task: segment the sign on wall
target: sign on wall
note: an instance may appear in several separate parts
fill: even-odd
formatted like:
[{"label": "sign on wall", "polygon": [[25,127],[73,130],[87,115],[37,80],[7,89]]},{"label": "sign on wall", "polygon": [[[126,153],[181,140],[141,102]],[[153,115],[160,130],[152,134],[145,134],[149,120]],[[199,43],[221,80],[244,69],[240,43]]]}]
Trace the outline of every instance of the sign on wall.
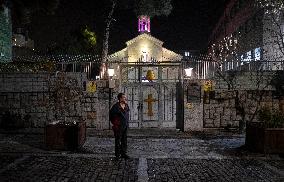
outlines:
[{"label": "sign on wall", "polygon": [[187,88],[187,102],[190,103],[199,103],[201,100],[201,89],[200,85],[189,85]]},{"label": "sign on wall", "polygon": [[96,92],[96,85],[95,81],[89,81],[87,84],[87,92],[92,93]]}]

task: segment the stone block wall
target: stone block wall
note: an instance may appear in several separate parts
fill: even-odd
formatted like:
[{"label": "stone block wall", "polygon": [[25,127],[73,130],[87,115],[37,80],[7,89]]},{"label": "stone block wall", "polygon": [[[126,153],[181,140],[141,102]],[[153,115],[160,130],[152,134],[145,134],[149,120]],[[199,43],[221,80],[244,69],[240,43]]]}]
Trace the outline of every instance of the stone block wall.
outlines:
[{"label": "stone block wall", "polygon": [[195,103],[189,104],[185,102],[184,120],[184,130],[187,131],[201,131],[204,129],[203,126],[203,104],[197,103]]},{"label": "stone block wall", "polygon": [[[86,85],[88,81],[85,73],[65,73],[67,77],[76,79],[78,84],[82,91],[79,101],[64,106],[66,110],[63,110],[58,113],[54,112],[54,106],[52,96],[54,88],[51,87],[55,79],[55,73],[0,73],[0,126],[5,127],[43,127],[48,123],[57,120],[65,120],[69,122],[81,120],[86,122],[87,127],[93,127],[99,129],[109,129],[108,111],[111,105],[116,101],[117,87],[114,89],[108,89],[108,81],[96,81],[97,91],[93,93],[88,92],[86,89]],[[112,97],[109,99],[110,93]]]},{"label": "stone block wall", "polygon": [[204,103],[204,127],[207,128],[221,128],[229,126],[234,127],[238,127],[239,123],[241,119],[236,110],[235,96],[236,96],[235,92],[231,91],[222,91],[218,92],[215,92],[215,98],[209,98],[209,102],[208,103]]},{"label": "stone block wall", "polygon": [[239,127],[240,122],[243,116],[246,121],[258,121],[256,114],[255,116],[257,110],[261,108],[268,107],[274,110],[279,110],[281,105],[281,100],[280,100],[274,96],[274,92],[270,90],[260,91],[252,90],[234,91],[224,90],[220,91],[217,90],[209,101],[209,103],[204,103],[204,128],[210,128]]},{"label": "stone block wall", "polygon": [[86,122],[88,127],[92,127],[98,129],[108,129],[110,128],[109,115],[109,110],[112,105],[117,101],[116,97],[118,93],[118,82],[116,82],[116,87],[113,89],[108,88],[108,81],[102,80],[98,80],[100,81],[96,81],[97,91],[94,93],[85,93],[84,95],[84,99],[82,100],[83,110],[83,114],[84,112],[83,118]]},{"label": "stone block wall", "polygon": [[[184,124],[185,130],[202,130],[208,128],[212,128],[216,129],[221,128],[238,128],[243,118],[247,121],[256,121],[259,119],[255,115],[257,109],[267,107],[276,110],[284,111],[283,96],[279,98],[276,94],[274,87],[266,84],[272,79],[273,73],[263,73],[264,78],[257,88],[255,83],[252,83],[256,81],[256,75],[253,73],[247,73],[236,78],[237,82],[236,83],[240,86],[233,90],[228,90],[224,81],[217,79],[212,92],[205,94],[203,86],[205,80],[185,80],[184,85],[185,90],[184,95]],[[247,76],[252,75],[253,80]]]},{"label": "stone block wall", "polygon": [[[16,73],[14,74],[0,74],[0,111],[1,125],[21,127],[42,127],[45,122],[47,117],[46,112],[47,108],[44,102],[49,97],[48,88],[48,84],[47,80],[49,75],[44,73],[40,74],[20,73]],[[3,123],[2,121],[7,117],[8,111],[10,114],[10,118],[14,118],[12,120],[8,120],[12,123]]]},{"label": "stone block wall", "polygon": [[187,131],[200,131],[204,129],[203,124],[203,93],[201,92],[202,88],[202,81],[200,80],[184,80],[184,130]]}]

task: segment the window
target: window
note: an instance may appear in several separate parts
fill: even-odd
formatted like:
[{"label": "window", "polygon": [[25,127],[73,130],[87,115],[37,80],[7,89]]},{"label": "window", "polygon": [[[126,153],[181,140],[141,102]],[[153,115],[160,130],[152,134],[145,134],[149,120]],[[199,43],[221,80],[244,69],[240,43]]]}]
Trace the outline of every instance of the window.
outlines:
[{"label": "window", "polygon": [[254,57],[255,61],[259,61],[261,58],[261,49],[260,48],[256,48],[254,51]]},{"label": "window", "polygon": [[246,54],[246,59],[243,61],[250,62],[252,60],[252,56],[251,52],[253,51],[248,51]]},{"label": "window", "polygon": [[244,62],[244,55],[241,55],[240,60],[241,58],[241,62]]},{"label": "window", "polygon": [[248,62],[252,61],[252,51],[248,51],[248,52],[240,56],[241,62]]}]

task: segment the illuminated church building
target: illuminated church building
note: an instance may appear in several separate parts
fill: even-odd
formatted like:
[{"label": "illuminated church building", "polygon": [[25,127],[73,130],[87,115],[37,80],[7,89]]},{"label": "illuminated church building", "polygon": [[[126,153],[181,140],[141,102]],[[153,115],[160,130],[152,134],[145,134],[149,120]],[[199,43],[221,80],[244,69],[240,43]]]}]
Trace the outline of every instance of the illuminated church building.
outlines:
[{"label": "illuminated church building", "polygon": [[130,108],[130,116],[129,127],[134,128],[148,127],[163,128],[175,128],[180,124],[177,122],[182,120],[178,117],[182,117],[182,113],[178,113],[180,105],[176,103],[179,102],[176,97],[178,88],[177,84],[181,79],[181,62],[182,56],[163,47],[163,42],[160,40],[150,35],[150,18],[146,16],[140,16],[138,20],[138,30],[140,34],[136,37],[126,42],[126,48],[114,53],[108,57],[108,68],[114,70],[114,74],[111,79],[119,81],[119,91],[125,93],[128,99],[128,103]]},{"label": "illuminated church building", "polygon": [[[162,41],[150,35],[150,18],[147,16],[140,16],[138,19],[138,31],[140,34],[136,37],[126,42],[126,47],[123,49],[116,52],[112,54],[108,57],[109,62],[124,62],[133,63],[138,62],[147,64],[148,63],[174,62],[181,61],[182,57],[181,55],[174,52],[163,47],[163,41]],[[115,69],[115,73],[118,73],[117,67],[114,63],[112,67]]]}]

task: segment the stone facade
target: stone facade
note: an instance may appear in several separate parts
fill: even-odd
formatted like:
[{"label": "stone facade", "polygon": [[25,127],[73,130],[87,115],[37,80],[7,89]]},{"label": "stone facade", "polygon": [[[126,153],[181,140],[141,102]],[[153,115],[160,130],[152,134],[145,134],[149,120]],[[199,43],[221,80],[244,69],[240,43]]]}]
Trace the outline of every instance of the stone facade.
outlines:
[{"label": "stone facade", "polygon": [[[240,125],[242,120],[249,121],[257,121],[258,119],[254,112],[258,109],[266,107],[270,108],[275,111],[276,110],[283,111],[283,98],[276,94],[274,86],[270,84],[275,75],[275,72],[266,72],[259,74],[255,72],[247,72],[236,76],[234,81],[235,85],[235,89],[229,90],[226,82],[221,79],[216,79],[211,92],[204,92],[204,84],[205,80],[185,80],[184,85],[185,90],[184,94],[185,96],[184,105],[185,103],[184,112],[184,122],[185,130],[202,130],[208,128],[212,128],[216,129],[223,128],[238,128]],[[259,84],[256,83],[260,80]],[[193,100],[192,98],[198,98]]]},{"label": "stone facade", "polygon": [[184,80],[184,130],[186,131],[190,130],[191,131],[198,131],[203,130],[203,100],[202,96],[201,87],[202,85],[200,80]]},{"label": "stone facade", "polygon": [[162,62],[169,61],[167,62],[176,61],[180,61],[182,58],[182,56],[178,54],[163,47],[163,42],[159,40],[147,33],[143,33],[132,39],[126,42],[127,47],[110,55],[108,59],[109,59],[111,63],[110,66],[112,68],[116,71],[113,71],[116,73],[113,78],[116,79],[121,79],[120,70],[120,66],[121,65],[116,62],[123,63],[134,63],[141,62],[146,64],[149,63]]},{"label": "stone facade", "polygon": [[110,55],[109,58],[110,62],[115,61],[121,60],[127,58],[127,62],[132,63],[136,62],[140,59],[143,59],[140,61],[145,62],[151,62],[151,58],[155,59],[157,61],[161,62],[165,61],[176,60],[176,61],[181,60],[182,56],[178,54],[163,47],[163,42],[154,37],[149,34],[145,33],[143,33],[132,39],[126,42],[127,47],[124,49]]},{"label": "stone facade", "polygon": [[51,99],[53,92],[49,81],[54,79],[55,74],[43,73],[2,73],[0,76],[0,125],[4,127],[43,127],[48,123],[58,119],[64,119],[68,122],[81,120],[85,121],[88,127],[93,127],[99,129],[109,129],[108,115],[109,103],[112,104],[115,102],[115,94],[117,93],[116,89],[111,89],[114,101],[109,99],[109,93],[110,89],[108,87],[107,81],[102,81],[96,82],[97,87],[97,91],[93,93],[86,92],[85,85],[88,81],[85,73],[64,73],[69,77],[76,79],[78,84],[82,90],[82,96],[79,101],[67,106],[68,110],[65,118],[63,118],[63,112],[57,116],[52,107],[54,106],[50,103],[54,101]]},{"label": "stone facade", "polygon": [[8,8],[4,7],[4,11],[0,10],[0,49],[0,62],[4,62],[11,61],[12,57],[12,25],[10,11]]},{"label": "stone facade", "polygon": [[[109,81],[105,80],[96,81],[96,91],[92,93],[86,90],[86,85],[88,81],[85,73],[63,73],[67,76],[76,80],[82,91],[80,100],[70,105],[64,105],[68,109],[68,113],[62,113],[56,116],[56,112],[52,109],[52,96],[55,90],[52,86],[56,76],[56,73],[2,73],[0,76],[0,125],[4,127],[43,127],[48,123],[60,119],[69,122],[81,120],[86,122],[87,126],[98,129],[110,129],[110,125],[108,117],[108,110],[116,101],[116,96],[120,89],[120,82],[115,82],[114,88],[109,85]],[[243,75],[236,79],[244,82],[239,84],[244,87],[229,91],[225,84],[217,80],[211,92],[204,92],[204,84],[206,80],[184,80],[184,130],[199,131],[209,128],[217,129],[224,128],[238,128],[242,119],[251,120],[257,105],[259,108],[268,107],[283,111],[284,107],[283,97],[276,97],[274,87],[270,86],[269,89],[257,89],[248,83]],[[175,128],[174,121],[168,127],[166,120],[171,120],[171,118],[163,118],[167,116],[173,116],[175,121],[175,104],[170,106],[170,103],[175,103],[175,99],[168,96],[176,94],[169,94],[160,92],[160,97],[167,96],[167,98],[160,100],[160,106],[159,113],[165,113],[169,115],[159,115],[159,121],[163,121],[161,128]],[[261,94],[262,98],[259,103],[256,100]],[[131,104],[132,97],[128,97],[130,106]],[[147,87],[137,87],[145,91]],[[242,114],[240,108],[244,109],[245,115]],[[175,91],[174,85],[170,90]],[[164,107],[162,101],[166,101]],[[134,103],[133,108],[138,107]],[[268,79],[268,72],[265,77]],[[140,93],[136,90],[135,94]],[[153,95],[154,99],[157,96]],[[255,116],[254,120],[258,119]]]}]

